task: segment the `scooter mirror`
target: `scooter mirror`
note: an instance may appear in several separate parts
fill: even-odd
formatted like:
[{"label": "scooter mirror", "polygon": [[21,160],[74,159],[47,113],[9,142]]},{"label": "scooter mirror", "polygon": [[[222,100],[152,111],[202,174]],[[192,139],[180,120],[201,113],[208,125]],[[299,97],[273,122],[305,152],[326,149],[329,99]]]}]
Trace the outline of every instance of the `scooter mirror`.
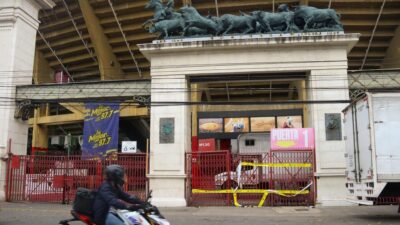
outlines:
[{"label": "scooter mirror", "polygon": [[149,190],[149,191],[146,201],[147,203],[152,197],[152,190]]}]

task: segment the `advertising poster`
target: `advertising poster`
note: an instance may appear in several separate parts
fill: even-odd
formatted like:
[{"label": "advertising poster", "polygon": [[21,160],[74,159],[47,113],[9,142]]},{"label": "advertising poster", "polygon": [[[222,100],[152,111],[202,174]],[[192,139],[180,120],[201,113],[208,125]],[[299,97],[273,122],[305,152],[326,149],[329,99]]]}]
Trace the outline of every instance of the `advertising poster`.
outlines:
[{"label": "advertising poster", "polygon": [[271,150],[311,150],[315,149],[315,134],[313,128],[285,128],[287,129],[282,128],[278,129],[272,129],[271,134]]},{"label": "advertising poster", "polygon": [[223,119],[221,118],[200,118],[199,121],[199,133],[219,133],[223,132]]},{"label": "advertising poster", "polygon": [[284,116],[280,117],[277,117],[277,120],[278,128],[302,128],[302,116]]},{"label": "advertising poster", "polygon": [[271,129],[276,127],[275,122],[275,117],[251,117],[251,131],[254,132],[267,132],[271,131]]},{"label": "advertising poster", "polygon": [[246,132],[249,132],[249,118],[245,117],[240,117],[242,118],[224,118],[225,129],[224,129],[226,133]]},{"label": "advertising poster", "polygon": [[118,140],[119,118],[119,104],[107,103],[88,103],[85,105],[86,109],[86,113],[84,121],[83,139],[82,150],[82,159],[104,159],[106,156],[116,154],[118,150]]}]

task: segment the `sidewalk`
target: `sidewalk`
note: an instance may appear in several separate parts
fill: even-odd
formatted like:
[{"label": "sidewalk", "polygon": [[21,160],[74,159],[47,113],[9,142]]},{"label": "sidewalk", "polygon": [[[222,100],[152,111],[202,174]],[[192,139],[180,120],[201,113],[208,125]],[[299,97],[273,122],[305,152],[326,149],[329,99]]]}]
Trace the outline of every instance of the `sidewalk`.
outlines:
[{"label": "sidewalk", "polygon": [[[196,208],[192,207],[182,208],[161,208],[160,210],[173,225],[230,225],[234,224],[247,225],[314,225],[342,225],[347,224],[358,225],[358,224],[400,225],[400,214],[397,213],[397,206],[375,206],[371,207],[363,206],[354,206],[350,207],[321,207],[313,208],[303,207],[245,208],[223,207],[208,207]],[[0,225],[21,225],[25,224],[34,225],[56,225],[58,221],[69,217],[70,205],[29,203],[8,203],[0,202]]]}]

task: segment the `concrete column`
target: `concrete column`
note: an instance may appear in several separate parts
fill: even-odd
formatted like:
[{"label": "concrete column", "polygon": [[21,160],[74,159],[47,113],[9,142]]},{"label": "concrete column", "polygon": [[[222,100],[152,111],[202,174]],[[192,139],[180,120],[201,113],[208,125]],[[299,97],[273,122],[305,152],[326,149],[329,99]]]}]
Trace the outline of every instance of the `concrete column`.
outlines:
[{"label": "concrete column", "polygon": [[[343,197],[346,196],[345,179],[345,142],[343,139],[343,123],[342,126],[342,140],[328,141],[326,138],[325,113],[340,113],[348,104],[333,103],[331,104],[314,104],[308,106],[308,114],[309,122],[308,127],[315,127],[316,155],[317,198],[318,202],[324,205],[343,205],[347,204]],[[307,84],[308,100],[344,100],[349,99],[347,73],[346,68],[334,68],[328,69],[311,70]]]},{"label": "concrete column", "polygon": [[[19,120],[14,119],[15,105],[14,107],[15,87],[17,85],[32,84],[33,66],[35,51],[36,32],[39,26],[38,15],[39,10],[44,7],[49,8],[55,6],[51,0],[0,0],[0,47],[1,51],[0,58],[0,83],[7,86],[0,91],[0,117],[2,120],[0,134],[0,158],[4,158],[7,156],[8,140],[11,139],[11,151],[15,154],[26,154],[27,146],[28,124]],[[0,161],[0,201],[5,198],[4,186],[5,184],[6,165],[5,161]]]},{"label": "concrete column", "polygon": [[[153,190],[153,197],[152,202],[156,205],[162,207],[175,207],[186,206],[185,193],[185,152],[190,151],[190,138],[191,134],[190,117],[190,106],[178,104],[170,105],[171,104],[159,105],[163,102],[185,102],[189,101],[190,97],[187,80],[185,75],[156,75],[152,74],[152,87],[151,96],[152,104],[151,109],[150,148],[150,170],[148,175],[150,183],[150,189]],[[166,120],[173,123],[172,127],[162,123]]]}]

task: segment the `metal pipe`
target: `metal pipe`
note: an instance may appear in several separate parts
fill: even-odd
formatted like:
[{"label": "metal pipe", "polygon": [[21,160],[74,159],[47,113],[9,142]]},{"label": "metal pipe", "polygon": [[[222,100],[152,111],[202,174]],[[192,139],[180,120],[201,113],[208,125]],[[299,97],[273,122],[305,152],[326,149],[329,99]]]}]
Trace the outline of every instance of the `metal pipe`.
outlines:
[{"label": "metal pipe", "polygon": [[362,64],[360,68],[360,70],[363,70],[366,60],[368,56],[369,50],[373,40],[374,36],[375,33],[381,16],[383,9],[385,5],[386,0],[383,0],[380,10],[380,11],[376,20],[376,22],[371,36],[369,41],[368,46],[366,50],[365,56],[364,56]]},{"label": "metal pipe", "polygon": [[272,11],[274,14],[275,10],[275,0],[272,0]]},{"label": "metal pipe", "polygon": [[219,11],[218,0],[215,0],[216,14],[217,17],[219,17]]}]

